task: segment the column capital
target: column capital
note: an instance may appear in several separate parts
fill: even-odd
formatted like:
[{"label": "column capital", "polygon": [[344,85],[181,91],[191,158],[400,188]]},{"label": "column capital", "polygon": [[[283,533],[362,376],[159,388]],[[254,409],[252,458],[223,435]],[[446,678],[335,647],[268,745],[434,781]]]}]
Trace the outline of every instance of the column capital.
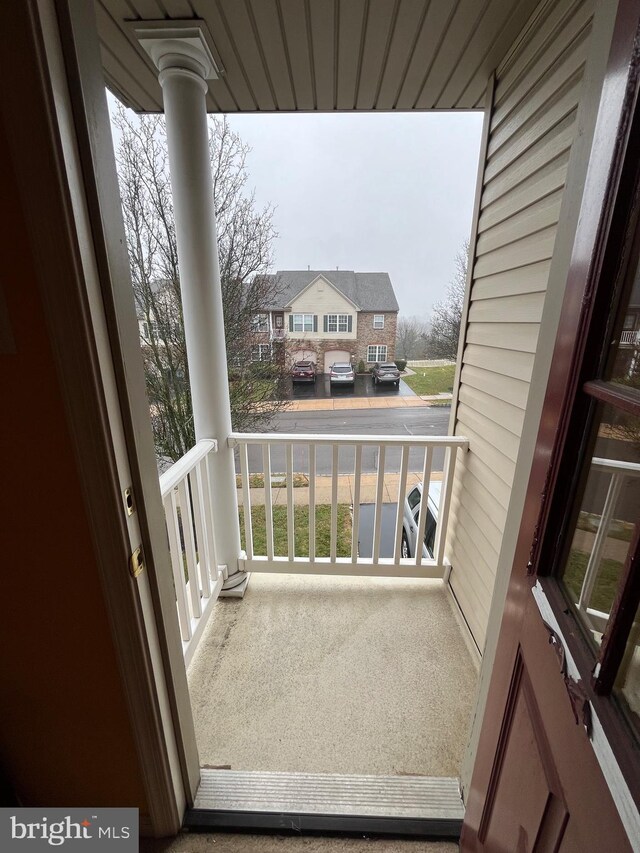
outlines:
[{"label": "column capital", "polygon": [[222,72],[214,56],[209,35],[202,23],[195,21],[184,22],[170,21],[152,21],[148,22],[136,22],[134,32],[141,46],[150,57],[160,73],[172,70],[181,70],[191,72],[205,80],[218,79]]}]

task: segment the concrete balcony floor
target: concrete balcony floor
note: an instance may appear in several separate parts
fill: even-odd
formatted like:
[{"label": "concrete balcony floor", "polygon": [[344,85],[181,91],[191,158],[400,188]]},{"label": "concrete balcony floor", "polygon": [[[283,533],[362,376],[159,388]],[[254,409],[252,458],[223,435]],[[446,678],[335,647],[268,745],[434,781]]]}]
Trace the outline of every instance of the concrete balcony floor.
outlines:
[{"label": "concrete balcony floor", "polygon": [[244,600],[220,599],[189,669],[188,677],[201,765],[236,769],[349,774],[459,776],[478,674],[452,611],[452,605],[441,581],[263,574],[253,574]]}]

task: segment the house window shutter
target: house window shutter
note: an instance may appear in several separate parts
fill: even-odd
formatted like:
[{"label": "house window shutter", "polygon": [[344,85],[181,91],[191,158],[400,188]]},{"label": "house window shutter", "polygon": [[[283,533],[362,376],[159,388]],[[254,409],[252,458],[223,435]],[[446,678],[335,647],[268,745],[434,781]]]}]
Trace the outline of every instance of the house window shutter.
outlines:
[{"label": "house window shutter", "polygon": [[352,332],[352,326],[353,328],[352,319],[353,321],[352,315],[348,315],[348,332]]},{"label": "house window shutter", "polygon": [[316,332],[318,331],[318,317],[314,313],[313,318],[313,331]]},{"label": "house window shutter", "polygon": [[289,317],[289,331],[292,332],[293,332],[293,325],[294,321],[293,318],[293,314],[290,314]]},{"label": "house window shutter", "polygon": [[324,315],[323,320],[323,331],[326,332],[328,331],[328,315]]}]

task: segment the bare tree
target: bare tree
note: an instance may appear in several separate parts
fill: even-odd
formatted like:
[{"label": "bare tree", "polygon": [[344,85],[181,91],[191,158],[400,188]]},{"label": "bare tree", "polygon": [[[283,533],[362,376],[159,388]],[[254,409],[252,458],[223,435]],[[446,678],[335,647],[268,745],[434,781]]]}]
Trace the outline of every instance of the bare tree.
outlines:
[{"label": "bare tree", "polygon": [[428,358],[438,358],[455,360],[457,355],[464,299],[466,287],[469,244],[466,240],[455,257],[455,274],[448,287],[444,299],[436,303],[432,309],[431,324],[431,330],[428,336],[426,349]]},{"label": "bare tree", "polygon": [[[136,117],[119,105],[114,121],[120,135],[117,151],[117,165],[132,277],[157,456],[162,459],[176,461],[195,443],[180,289],[175,230],[164,120],[161,116]],[[210,120],[209,139],[219,251],[233,427],[238,430],[256,430],[267,425],[276,411],[280,410],[286,360],[282,349],[273,352],[269,340],[254,322],[256,315],[274,304],[279,286],[276,279],[264,275],[272,265],[272,246],[275,235],[272,207],[258,209],[253,195],[246,192],[247,179],[246,158],[249,149],[223,118]]]},{"label": "bare tree", "polygon": [[428,323],[420,318],[413,316],[411,317],[399,317],[397,325],[396,340],[396,357],[404,360],[415,359],[421,359],[425,357],[426,343],[430,328]]}]

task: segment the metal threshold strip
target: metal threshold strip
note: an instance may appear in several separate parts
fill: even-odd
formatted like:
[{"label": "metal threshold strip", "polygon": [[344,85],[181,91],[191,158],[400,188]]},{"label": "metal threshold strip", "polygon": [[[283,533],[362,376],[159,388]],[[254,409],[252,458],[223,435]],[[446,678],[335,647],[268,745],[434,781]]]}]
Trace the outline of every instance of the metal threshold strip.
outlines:
[{"label": "metal threshold strip", "polygon": [[209,830],[216,828],[264,830],[301,833],[344,832],[458,838],[460,834],[464,812],[458,778],[446,777],[346,775],[241,771],[203,769],[200,786],[193,808],[187,811],[184,827],[193,830]]}]

